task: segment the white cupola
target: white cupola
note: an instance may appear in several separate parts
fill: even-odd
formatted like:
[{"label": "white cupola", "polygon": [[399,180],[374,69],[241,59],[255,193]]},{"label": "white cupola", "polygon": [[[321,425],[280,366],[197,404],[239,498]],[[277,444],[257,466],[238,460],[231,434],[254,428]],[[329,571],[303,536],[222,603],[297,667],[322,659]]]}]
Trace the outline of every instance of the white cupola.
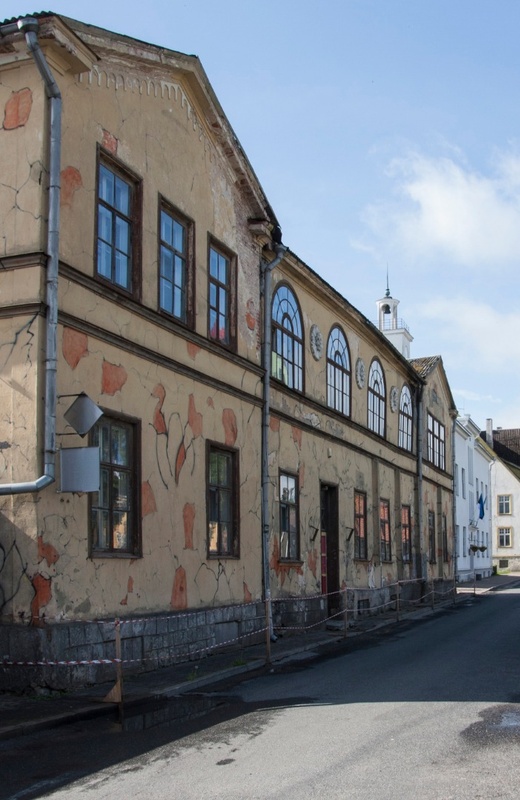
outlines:
[{"label": "white cupola", "polygon": [[399,300],[392,298],[389,288],[387,274],[387,289],[384,297],[377,301],[378,317],[377,327],[405,358],[410,359],[410,345],[413,339],[405,322],[398,317],[398,312]]}]

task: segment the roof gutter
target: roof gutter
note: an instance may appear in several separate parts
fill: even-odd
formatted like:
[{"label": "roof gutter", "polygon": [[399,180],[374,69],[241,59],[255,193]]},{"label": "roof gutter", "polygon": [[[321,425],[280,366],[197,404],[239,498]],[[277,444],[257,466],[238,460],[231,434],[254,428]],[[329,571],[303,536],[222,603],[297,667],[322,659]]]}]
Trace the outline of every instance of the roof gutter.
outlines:
[{"label": "roof gutter", "polygon": [[4,37],[19,33],[24,35],[29,50],[41,75],[49,101],[50,115],[49,146],[49,185],[48,208],[46,297],[47,312],[46,321],[45,391],[44,408],[44,473],[34,481],[6,484],[0,484],[0,496],[38,492],[55,481],[57,353],[58,266],[59,260],[60,167],[61,157],[61,93],[39,44],[37,35],[39,24],[35,18],[27,17],[15,22],[0,26],[0,41]]}]

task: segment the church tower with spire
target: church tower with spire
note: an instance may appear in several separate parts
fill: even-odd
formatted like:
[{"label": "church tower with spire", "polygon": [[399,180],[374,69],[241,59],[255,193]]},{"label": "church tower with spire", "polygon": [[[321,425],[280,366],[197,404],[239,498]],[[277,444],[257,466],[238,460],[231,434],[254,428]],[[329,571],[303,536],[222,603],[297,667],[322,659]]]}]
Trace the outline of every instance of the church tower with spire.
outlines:
[{"label": "church tower with spire", "polygon": [[414,340],[405,322],[398,317],[398,312],[399,300],[392,298],[389,288],[388,273],[387,274],[387,288],[384,298],[377,301],[378,317],[378,328],[405,358],[410,359],[410,344]]}]

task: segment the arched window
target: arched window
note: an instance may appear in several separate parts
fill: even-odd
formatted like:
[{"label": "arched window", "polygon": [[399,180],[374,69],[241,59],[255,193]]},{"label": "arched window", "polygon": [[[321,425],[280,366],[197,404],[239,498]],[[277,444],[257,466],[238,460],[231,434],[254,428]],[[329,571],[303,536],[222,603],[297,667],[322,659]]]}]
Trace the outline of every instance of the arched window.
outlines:
[{"label": "arched window", "polygon": [[299,391],[303,391],[303,340],[301,316],[296,298],[291,289],[285,285],[280,285],[273,296],[272,311],[271,375],[289,387]]},{"label": "arched window", "polygon": [[378,360],[374,359],[370,367],[368,381],[368,428],[384,438],[385,432],[385,422],[386,410],[385,401],[386,393],[384,375],[382,367]]},{"label": "arched window", "polygon": [[401,391],[399,410],[399,421],[398,446],[406,450],[412,451],[413,412],[411,394],[408,386],[404,385]]},{"label": "arched window", "polygon": [[349,417],[350,413],[351,376],[349,351],[345,336],[340,327],[334,326],[330,333],[327,346],[327,402],[328,406]]}]

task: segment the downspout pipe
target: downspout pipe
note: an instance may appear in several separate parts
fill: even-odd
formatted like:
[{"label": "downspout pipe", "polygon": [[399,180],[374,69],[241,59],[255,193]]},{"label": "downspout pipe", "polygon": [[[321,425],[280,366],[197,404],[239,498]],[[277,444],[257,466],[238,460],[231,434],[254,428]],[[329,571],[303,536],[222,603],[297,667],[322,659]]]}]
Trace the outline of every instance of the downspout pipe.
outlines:
[{"label": "downspout pipe", "polygon": [[423,412],[423,386],[419,385],[417,392],[417,522],[419,533],[419,557],[415,562],[419,562],[416,567],[417,571],[416,577],[425,581],[427,577],[425,542],[423,527],[423,464],[424,449],[423,422],[424,417]]},{"label": "downspout pipe", "polygon": [[19,33],[24,35],[28,48],[42,77],[49,102],[50,117],[49,130],[49,178],[46,279],[46,302],[47,308],[46,327],[45,382],[44,417],[44,473],[34,481],[6,484],[0,484],[0,496],[38,492],[55,481],[56,427],[57,344],[59,237],[61,137],[61,93],[39,44],[37,35],[39,24],[35,18],[27,17],[0,27],[0,40],[4,37]]},{"label": "downspout pipe", "polygon": [[[269,437],[270,405],[270,363],[272,322],[271,315],[271,278],[273,269],[280,263],[287,249],[282,243],[275,245],[275,257],[270,263],[262,262],[261,271],[263,302],[263,321],[264,325],[262,355],[262,365],[264,370],[263,387],[261,454],[261,513],[262,535],[262,573],[264,601],[270,606],[271,593],[270,588],[269,551],[270,525],[269,502],[269,449],[268,445]],[[269,620],[269,632],[273,639],[272,615]]]}]

